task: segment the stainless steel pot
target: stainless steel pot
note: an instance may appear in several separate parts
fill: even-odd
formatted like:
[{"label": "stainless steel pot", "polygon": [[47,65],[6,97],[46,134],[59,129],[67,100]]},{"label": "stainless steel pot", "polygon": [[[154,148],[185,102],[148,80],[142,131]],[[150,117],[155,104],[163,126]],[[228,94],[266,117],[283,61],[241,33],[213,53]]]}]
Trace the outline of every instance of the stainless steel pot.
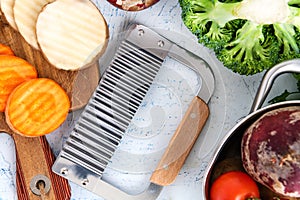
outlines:
[{"label": "stainless steel pot", "polygon": [[[240,158],[241,150],[241,139],[246,129],[255,121],[261,116],[265,113],[274,109],[290,106],[300,106],[300,100],[294,100],[282,102],[266,106],[261,108],[269,92],[272,87],[274,81],[277,77],[283,73],[290,73],[295,72],[300,73],[300,59],[296,59],[292,60],[286,61],[275,66],[265,73],[251,108],[250,114],[237,123],[224,137],[218,145],[214,155],[211,160],[205,172],[203,181],[202,190],[203,195],[202,195],[204,199],[209,199],[209,194],[210,186],[212,181],[212,177],[214,170],[217,170],[218,163],[227,158],[235,157],[236,158]],[[241,160],[239,162],[238,164],[241,164]]]}]

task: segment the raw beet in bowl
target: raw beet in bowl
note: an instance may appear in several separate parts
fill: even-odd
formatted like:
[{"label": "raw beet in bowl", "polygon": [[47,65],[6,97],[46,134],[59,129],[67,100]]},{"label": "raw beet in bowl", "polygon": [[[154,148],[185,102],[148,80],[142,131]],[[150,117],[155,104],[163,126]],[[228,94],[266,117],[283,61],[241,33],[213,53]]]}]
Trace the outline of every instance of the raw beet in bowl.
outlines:
[{"label": "raw beet in bowl", "polygon": [[241,149],[243,165],[246,171],[258,182],[264,185],[276,193],[289,197],[300,197],[300,106],[292,106],[290,107],[276,109],[268,112],[262,116],[247,129],[242,139]]}]

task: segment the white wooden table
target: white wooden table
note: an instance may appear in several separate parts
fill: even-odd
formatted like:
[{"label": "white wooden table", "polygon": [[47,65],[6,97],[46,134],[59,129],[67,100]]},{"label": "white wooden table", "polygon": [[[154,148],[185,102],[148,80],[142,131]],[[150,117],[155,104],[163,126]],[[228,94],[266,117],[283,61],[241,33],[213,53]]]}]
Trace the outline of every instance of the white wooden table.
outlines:
[{"label": "white wooden table", "polygon": [[[216,80],[216,88],[209,104],[211,112],[209,120],[181,171],[174,183],[163,188],[158,200],[198,200],[203,199],[201,188],[203,174],[216,146],[224,134],[226,134],[240,118],[247,115],[249,111],[258,86],[262,77],[262,73],[252,76],[242,76],[234,73],[224,67],[214,56],[212,52],[198,44],[196,38],[184,25],[181,18],[181,9],[177,0],[162,0],[153,6],[145,10],[137,12],[129,12],[123,11],[112,6],[104,0],[94,0],[95,3],[105,17],[109,28],[110,36],[110,40],[108,49],[104,58],[108,58],[118,44],[120,34],[126,30],[130,24],[136,23],[145,25],[158,31],[163,34],[174,33],[178,33],[177,41],[183,46],[196,53],[201,55],[211,66],[214,72]],[[15,159],[14,144],[10,136],[0,133],[0,200],[7,200],[16,199],[15,188]],[[56,155],[58,154],[68,134],[66,133],[74,123],[74,117],[71,113],[67,121],[63,124],[61,128],[47,136],[48,140]],[[72,190],[72,200],[102,200],[103,198],[95,195],[84,189],[70,182]],[[139,190],[140,183],[136,186],[132,183],[128,184],[126,180],[118,180],[119,174],[115,178],[113,173],[109,176],[113,182],[125,190],[134,190],[135,192]],[[180,105],[179,110],[171,110],[170,113],[163,112],[174,116],[177,112],[178,116],[173,124],[178,125],[182,116],[192,96],[188,97],[184,102],[178,100]],[[190,95],[194,93],[195,87],[189,80],[192,75],[187,72],[176,69],[174,73],[179,74],[179,77],[173,76],[174,81],[186,80],[185,83],[191,86]],[[285,76],[277,82],[275,89],[272,89],[270,97],[280,93],[286,85],[282,84],[287,80],[291,80],[289,76]],[[165,78],[171,72],[167,69],[161,74],[157,84],[163,85]],[[101,71],[103,72],[109,60],[101,59]],[[173,94],[180,94],[180,88],[173,88]],[[162,99],[162,103],[167,100]],[[292,83],[290,87],[294,87]]]}]

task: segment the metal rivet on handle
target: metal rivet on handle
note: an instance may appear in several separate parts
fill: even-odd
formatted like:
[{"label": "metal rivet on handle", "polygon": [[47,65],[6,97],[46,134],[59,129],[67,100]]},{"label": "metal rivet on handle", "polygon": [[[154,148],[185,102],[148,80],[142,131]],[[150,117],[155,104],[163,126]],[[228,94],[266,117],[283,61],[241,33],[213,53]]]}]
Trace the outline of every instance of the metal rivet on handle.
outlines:
[{"label": "metal rivet on handle", "polygon": [[158,46],[161,47],[165,46],[164,45],[164,41],[163,40],[159,40],[158,42]]},{"label": "metal rivet on handle", "polygon": [[34,177],[31,180],[30,184],[30,188],[33,193],[34,194],[40,196],[41,196],[41,191],[39,187],[39,184],[42,182],[44,186],[44,193],[46,194],[50,191],[51,183],[49,178],[43,175],[38,175]]},{"label": "metal rivet on handle", "polygon": [[143,36],[145,32],[143,29],[139,29],[138,31],[138,35],[141,36]]},{"label": "metal rivet on handle", "polygon": [[190,116],[193,120],[194,119],[197,117],[197,114],[195,113],[191,113]]},{"label": "metal rivet on handle", "polygon": [[88,179],[84,179],[82,182],[82,185],[85,186],[89,183],[89,180]]},{"label": "metal rivet on handle", "polygon": [[60,172],[62,175],[67,176],[68,174],[68,169],[66,168],[62,168]]}]

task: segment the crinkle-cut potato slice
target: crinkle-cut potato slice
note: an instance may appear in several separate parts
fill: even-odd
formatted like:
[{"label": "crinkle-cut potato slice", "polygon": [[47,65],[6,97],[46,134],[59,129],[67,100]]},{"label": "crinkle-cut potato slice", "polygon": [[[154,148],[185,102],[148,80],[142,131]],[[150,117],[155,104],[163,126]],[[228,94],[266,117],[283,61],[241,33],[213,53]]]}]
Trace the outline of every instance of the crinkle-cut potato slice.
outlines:
[{"label": "crinkle-cut potato slice", "polygon": [[12,27],[16,30],[17,30],[17,26],[14,19],[14,14],[13,9],[15,1],[16,0],[1,0],[0,4],[1,8],[1,10],[3,13],[7,21],[10,25]]},{"label": "crinkle-cut potato slice", "polygon": [[39,14],[42,10],[45,5],[54,1],[55,0],[15,0],[14,6],[13,9],[15,22],[18,30],[23,37],[30,45],[36,49],[39,49],[36,36],[36,22]]},{"label": "crinkle-cut potato slice", "polygon": [[13,91],[9,97],[5,111],[6,121],[9,126],[14,132],[19,134],[23,136],[33,137],[40,136],[50,133],[59,127],[65,120],[68,114],[70,107],[70,102],[68,97],[66,93],[61,86],[54,81],[50,79],[46,78],[37,78],[25,82],[21,84]]},{"label": "crinkle-cut potato slice", "polygon": [[0,43],[0,55],[14,55],[14,53],[12,49],[10,47]]},{"label": "crinkle-cut potato slice", "polygon": [[24,60],[18,57],[10,55],[0,55],[0,112],[4,112],[9,96],[16,87],[20,84],[31,79],[37,78],[37,72],[34,66],[31,65],[31,64]]},{"label": "crinkle-cut potato slice", "polygon": [[36,26],[37,38],[40,47],[43,53],[50,63],[59,69],[70,70],[77,70],[81,68],[86,67],[92,64],[102,55],[106,48],[109,34],[107,24],[103,16],[96,6],[90,0],[57,0],[52,3],[46,5],[43,10],[39,15]]}]

